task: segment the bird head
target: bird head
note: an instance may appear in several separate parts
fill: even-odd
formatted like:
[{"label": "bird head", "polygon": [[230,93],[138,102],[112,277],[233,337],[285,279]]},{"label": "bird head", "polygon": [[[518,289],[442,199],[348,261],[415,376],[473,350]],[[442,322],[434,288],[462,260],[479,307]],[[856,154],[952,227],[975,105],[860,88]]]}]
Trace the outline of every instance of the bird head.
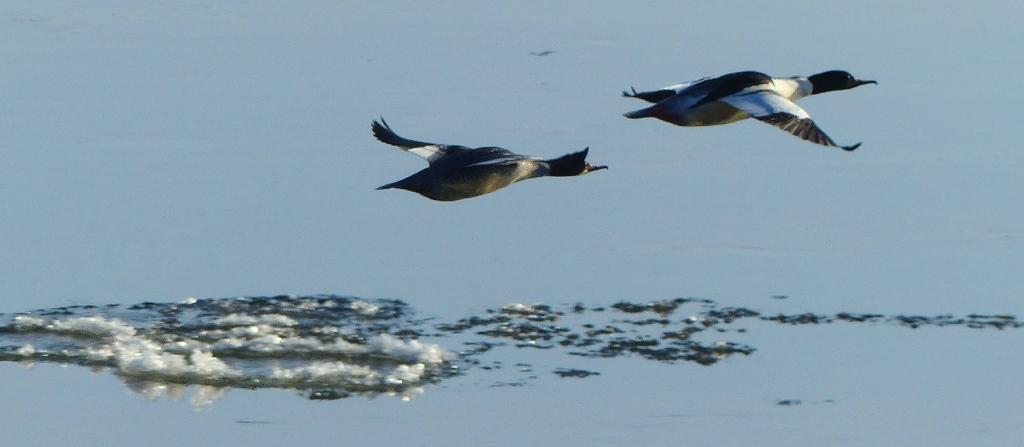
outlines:
[{"label": "bird head", "polygon": [[850,89],[865,84],[878,84],[873,80],[859,80],[853,77],[849,72],[841,70],[831,70],[809,76],[808,79],[811,83],[813,87],[812,94],[816,94],[831,91]]},{"label": "bird head", "polygon": [[581,175],[598,170],[609,168],[602,165],[598,166],[592,165],[585,160],[589,150],[589,147],[581,151],[569,154],[553,159],[545,160],[550,167],[549,176],[574,176]]}]

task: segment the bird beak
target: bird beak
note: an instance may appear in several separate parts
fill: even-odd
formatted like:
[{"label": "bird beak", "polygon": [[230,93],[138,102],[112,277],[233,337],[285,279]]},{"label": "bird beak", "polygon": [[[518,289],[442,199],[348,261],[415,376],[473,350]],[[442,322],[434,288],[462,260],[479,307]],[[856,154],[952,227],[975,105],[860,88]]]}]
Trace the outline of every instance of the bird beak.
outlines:
[{"label": "bird beak", "polygon": [[866,84],[873,84],[877,85],[878,84],[876,81],[872,80],[860,80],[856,81],[856,86],[858,86]]},{"label": "bird beak", "polygon": [[598,170],[604,169],[608,169],[608,166],[600,165],[602,166],[597,166],[587,165],[585,172],[587,173]]}]

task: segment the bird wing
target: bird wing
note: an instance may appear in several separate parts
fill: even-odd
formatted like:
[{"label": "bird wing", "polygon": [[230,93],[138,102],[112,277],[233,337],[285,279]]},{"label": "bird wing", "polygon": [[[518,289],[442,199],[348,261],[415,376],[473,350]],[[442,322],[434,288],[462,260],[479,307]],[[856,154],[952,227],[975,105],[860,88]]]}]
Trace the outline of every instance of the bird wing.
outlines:
[{"label": "bird wing", "polygon": [[481,148],[466,149],[447,157],[431,167],[439,172],[448,172],[452,170],[468,167],[477,166],[491,166],[514,163],[529,158],[499,147],[479,147]]},{"label": "bird wing", "polygon": [[702,78],[694,81],[684,83],[671,85],[655,90],[643,92],[637,92],[634,87],[630,86],[630,91],[623,91],[622,96],[636,98],[652,103],[656,103],[673,96],[692,86],[711,78]]},{"label": "bird wing", "polygon": [[674,85],[650,92],[634,93],[623,92],[624,96],[640,98],[652,102],[659,102],[668,98],[675,97],[691,103],[690,107],[696,107],[719,100],[723,98],[748,89],[752,89],[767,85],[773,82],[771,77],[763,73],[754,71],[742,71],[727,74],[713,78],[704,78],[687,83]]},{"label": "bird wing", "polygon": [[742,71],[727,74],[707,81],[693,88],[694,92],[694,96],[702,96],[692,107],[696,107],[719,100],[726,97],[742,92],[766,89],[769,84],[773,84],[772,78],[764,73],[753,71]]},{"label": "bird wing", "polygon": [[430,143],[403,138],[395,133],[382,117],[379,122],[374,120],[371,126],[374,136],[383,143],[398,147],[423,158],[429,163],[432,164],[444,158],[452,156],[454,154],[468,150],[469,148],[462,146]]},{"label": "bird wing", "polygon": [[736,94],[720,98],[719,100],[745,112],[758,120],[773,125],[802,139],[828,147],[839,147],[848,151],[855,150],[860,144],[845,146],[838,145],[823,131],[817,126],[806,111],[793,102],[769,90],[755,90],[753,91],[742,91]]}]

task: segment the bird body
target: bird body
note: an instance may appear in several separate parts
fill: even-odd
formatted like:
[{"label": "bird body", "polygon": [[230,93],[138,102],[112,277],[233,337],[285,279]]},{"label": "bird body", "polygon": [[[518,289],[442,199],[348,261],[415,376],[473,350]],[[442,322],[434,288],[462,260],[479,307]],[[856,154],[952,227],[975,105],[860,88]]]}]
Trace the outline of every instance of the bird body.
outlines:
[{"label": "bird body", "polygon": [[584,161],[589,149],[548,160],[517,154],[499,147],[470,148],[465,146],[428,143],[403,138],[399,136],[382,120],[373,122],[372,129],[375,136],[379,141],[401,148],[427,159],[429,166],[401,180],[376,188],[381,190],[394,188],[408,190],[437,201],[454,201],[490,193],[520,181],[543,176],[575,176],[606,168],[606,166],[593,166]]},{"label": "bird body", "polygon": [[499,163],[466,166],[456,169],[444,171],[428,167],[402,180],[379,187],[378,189],[400,188],[412,191],[434,200],[445,201],[453,201],[490,193],[516,182],[545,175],[549,169],[543,161],[525,158],[518,160],[510,160]]},{"label": "bird body", "polygon": [[633,97],[654,103],[654,105],[623,115],[633,119],[651,117],[681,126],[706,126],[726,124],[752,117],[785,130],[803,139],[826,146],[838,146],[848,151],[856,149],[859,145],[839,146],[817,127],[808,114],[794,102],[807,96],[828,91],[847,89],[876,81],[860,81],[843,71],[830,71],[807,77],[774,78],[763,73],[752,71],[743,71],[671,86],[649,92],[623,92],[624,96]]}]

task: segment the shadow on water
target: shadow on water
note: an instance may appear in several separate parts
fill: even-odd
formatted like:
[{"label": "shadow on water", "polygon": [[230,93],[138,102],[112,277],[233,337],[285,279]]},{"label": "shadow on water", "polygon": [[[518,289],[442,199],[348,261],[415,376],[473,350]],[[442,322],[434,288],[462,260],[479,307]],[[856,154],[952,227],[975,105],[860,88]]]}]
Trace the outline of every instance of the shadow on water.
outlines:
[{"label": "shadow on water", "polygon": [[[447,322],[416,317],[409,305],[397,300],[370,300],[330,295],[187,300],[179,303],[143,303],[135,305],[69,306],[0,316],[0,360],[28,363],[50,362],[91,367],[117,375],[128,388],[149,399],[165,396],[177,399],[190,387],[194,388],[191,404],[200,408],[212,404],[231,388],[272,388],[296,390],[308,399],[321,400],[389,395],[411,400],[427,386],[454,376],[504,368],[502,361],[481,362],[482,354],[497,349],[531,349],[589,358],[629,357],[668,363],[694,363],[708,367],[734,355],[751,356],[757,349],[744,343],[720,340],[726,333],[745,333],[754,324],[806,325],[849,324],[887,324],[909,328],[953,326],[976,329],[1017,329],[1024,323],[1011,315],[885,315],[876,313],[784,314],[721,305],[709,299],[681,298],[642,303],[620,302],[608,306],[513,304]],[[565,367],[550,372],[564,379],[587,378],[600,372]],[[519,372],[536,378],[532,364],[516,363]],[[490,386],[523,386],[521,379]],[[784,401],[778,405],[797,405],[800,401]]]}]

